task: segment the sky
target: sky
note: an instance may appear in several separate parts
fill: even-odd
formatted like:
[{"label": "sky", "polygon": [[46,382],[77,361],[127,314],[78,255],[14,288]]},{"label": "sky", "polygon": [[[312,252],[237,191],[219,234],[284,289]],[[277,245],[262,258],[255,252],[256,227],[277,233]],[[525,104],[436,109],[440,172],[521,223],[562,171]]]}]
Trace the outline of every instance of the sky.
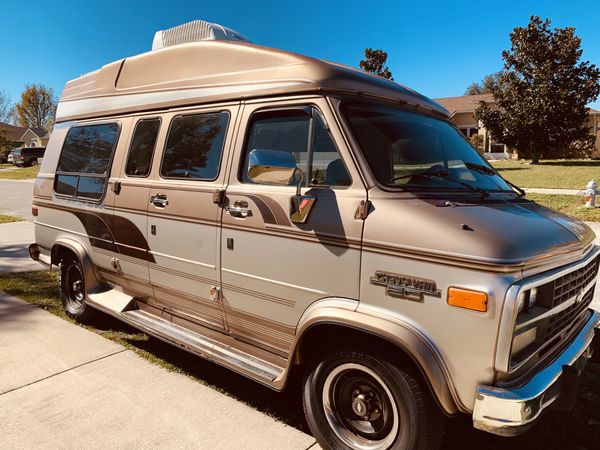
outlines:
[{"label": "sky", "polygon": [[[510,47],[509,34],[515,26],[526,26],[531,15],[549,18],[556,27],[573,26],[582,40],[583,58],[600,67],[600,1],[531,0],[488,2],[450,0],[440,1],[353,1],[332,2],[323,0],[284,1],[237,0],[215,1],[145,0],[29,1],[1,0],[0,5],[0,27],[3,44],[0,48],[0,87],[16,102],[26,83],[41,83],[52,87],[58,97],[67,81],[116,60],[149,51],[155,31],[197,19],[215,22],[238,31],[256,44],[283,49],[356,67],[367,47],[384,49],[388,54],[388,64],[396,81],[433,98],[462,95],[468,85],[502,68],[501,51]],[[600,110],[600,100],[590,105]]]}]

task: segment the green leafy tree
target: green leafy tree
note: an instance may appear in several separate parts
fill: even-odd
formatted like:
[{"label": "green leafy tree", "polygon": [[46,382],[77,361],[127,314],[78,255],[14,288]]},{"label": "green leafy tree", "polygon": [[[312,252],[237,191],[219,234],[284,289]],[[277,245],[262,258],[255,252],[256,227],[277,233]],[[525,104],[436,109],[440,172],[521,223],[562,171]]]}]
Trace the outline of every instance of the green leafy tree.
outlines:
[{"label": "green leafy tree", "polygon": [[498,73],[491,74],[484,77],[482,81],[478,82],[474,82],[468,86],[465,92],[465,95],[493,94],[497,87],[501,73],[502,72],[496,72]]},{"label": "green leafy tree", "polygon": [[37,128],[46,128],[53,123],[55,115],[57,103],[52,88],[46,86],[41,84],[28,84],[21,95],[21,101],[15,105],[18,121],[21,126]]},{"label": "green leafy tree", "polygon": [[11,146],[11,142],[7,139],[6,134],[4,129],[0,128],[0,165],[5,163],[7,160],[8,153],[10,152],[12,148]]},{"label": "green leafy tree", "polygon": [[531,159],[536,164],[542,156],[546,158],[579,156],[573,143],[589,140],[590,129],[585,125],[588,114],[586,105],[596,99],[600,93],[600,70],[588,61],[582,61],[581,39],[576,35],[573,27],[551,29],[549,19],[543,20],[533,15],[527,27],[516,27],[510,35],[511,48],[502,52],[504,69],[498,80],[498,84],[493,93],[497,108],[482,102],[474,114],[491,133],[494,138],[518,150],[519,156]]},{"label": "green leafy tree", "polygon": [[387,60],[387,53],[380,49],[376,49],[366,48],[364,52],[365,52],[365,58],[359,62],[361,69],[379,76],[383,77],[387,79],[393,80],[392,74],[386,64]]}]

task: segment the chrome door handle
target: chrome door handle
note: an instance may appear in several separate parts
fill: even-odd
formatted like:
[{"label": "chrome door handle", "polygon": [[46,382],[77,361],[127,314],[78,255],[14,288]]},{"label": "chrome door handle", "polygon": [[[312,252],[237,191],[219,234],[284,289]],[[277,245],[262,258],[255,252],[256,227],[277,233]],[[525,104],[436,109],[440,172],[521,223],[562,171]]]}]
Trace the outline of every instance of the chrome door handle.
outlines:
[{"label": "chrome door handle", "polygon": [[158,194],[154,196],[151,196],[150,201],[150,203],[157,207],[163,208],[167,206],[169,203],[165,194]]},{"label": "chrome door handle", "polygon": [[252,212],[247,206],[247,202],[235,202],[233,206],[229,205],[225,207],[225,211],[233,217],[240,218],[244,218],[252,216]]}]

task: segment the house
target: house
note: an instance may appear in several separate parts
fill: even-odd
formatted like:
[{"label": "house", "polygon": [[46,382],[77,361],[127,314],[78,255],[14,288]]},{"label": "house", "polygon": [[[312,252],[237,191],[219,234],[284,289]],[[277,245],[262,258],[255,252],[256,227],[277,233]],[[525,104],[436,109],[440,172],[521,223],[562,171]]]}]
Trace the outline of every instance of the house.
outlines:
[{"label": "house", "polygon": [[23,146],[28,147],[46,147],[50,136],[49,132],[42,128],[27,128],[23,135],[21,136],[20,140],[24,142]]},{"label": "house", "polygon": [[[506,159],[510,158],[512,151],[505,144],[493,140],[488,132],[482,124],[475,119],[474,112],[482,101],[490,104],[493,109],[494,100],[492,94],[481,94],[479,95],[470,95],[455,97],[438,98],[434,100],[446,108],[451,113],[451,119],[465,136],[469,138],[475,134],[481,135],[483,140],[486,159]],[[600,157],[600,111],[589,108],[588,124],[591,132],[596,136],[596,150],[592,156],[596,157]]]},{"label": "house", "polygon": [[5,137],[10,141],[13,148],[20,147],[46,147],[49,139],[50,135],[45,129],[39,128],[31,128],[12,125],[0,122],[0,133],[4,133]]}]

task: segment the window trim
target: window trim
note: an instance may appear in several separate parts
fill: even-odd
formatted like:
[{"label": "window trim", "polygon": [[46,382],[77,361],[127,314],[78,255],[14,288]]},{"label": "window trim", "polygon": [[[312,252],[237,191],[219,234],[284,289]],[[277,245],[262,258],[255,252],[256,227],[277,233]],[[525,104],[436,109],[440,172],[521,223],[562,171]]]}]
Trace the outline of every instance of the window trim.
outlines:
[{"label": "window trim", "polygon": [[[118,120],[97,123],[78,123],[69,128],[65,135],[54,173],[53,190],[54,195],[60,198],[70,199],[85,203],[99,204],[103,202],[106,196],[108,189],[108,181],[111,175],[113,165],[122,129],[122,123]],[[111,124],[117,124],[117,129],[116,138],[109,158],[109,162],[106,175],[102,174],[87,174],[79,172],[67,172],[59,171],[58,168],[68,136],[72,129],[77,128],[105,125],[109,125]],[[82,174],[88,177],[104,177],[105,179],[103,195],[98,199],[92,199],[88,197],[78,197],[77,192],[79,185],[79,179]],[[75,188],[75,193],[73,196],[59,193],[56,190],[57,180],[59,175],[78,176],[77,185]]]},{"label": "window trim", "polygon": [[[154,156],[155,155],[159,137],[162,126],[162,116],[157,116],[155,117],[148,117],[140,118],[135,124],[134,130],[130,140],[127,154],[124,167],[123,173],[125,177],[130,178],[147,178],[151,175],[153,166]],[[150,164],[148,173],[145,175],[133,175],[127,174],[127,167],[131,153],[132,146],[138,126],[141,122],[146,121],[151,121],[154,120],[159,120],[159,125],[150,158]]]},{"label": "window trim", "polygon": [[[213,182],[219,179],[223,164],[223,156],[224,156],[229,129],[231,122],[231,112],[226,109],[219,109],[219,110],[200,112],[194,112],[187,114],[177,114],[171,118],[161,153],[161,159],[158,171],[158,178],[165,180],[173,180],[196,181]],[[215,114],[221,114],[224,113],[227,115],[227,124],[225,128],[223,142],[221,150],[218,169],[213,179],[204,178],[174,177],[167,177],[163,176],[162,171],[166,149],[173,123],[176,118],[182,117]]]},{"label": "window trim", "polygon": [[[314,103],[305,103],[302,104],[279,106],[274,107],[271,105],[255,109],[250,116],[245,124],[243,145],[237,172],[237,181],[243,185],[253,185],[244,181],[243,174],[245,167],[246,157],[248,153],[247,147],[250,135],[250,124],[252,124],[255,115],[283,112],[298,112],[298,116],[302,115],[300,112],[310,108],[312,113],[306,114],[310,119],[310,125],[308,137],[307,160],[307,168],[312,168],[313,148],[312,142],[314,123],[313,110],[319,113],[338,155],[344,166],[349,177],[350,183],[344,186],[320,184],[310,184],[310,174],[304,174],[306,184],[303,183],[301,187],[309,189],[314,188],[324,188],[345,190],[353,187],[354,181],[337,143],[332,133],[329,125],[320,107]],[[283,188],[296,187],[294,186],[282,186],[271,184],[264,184],[264,186]]]}]

